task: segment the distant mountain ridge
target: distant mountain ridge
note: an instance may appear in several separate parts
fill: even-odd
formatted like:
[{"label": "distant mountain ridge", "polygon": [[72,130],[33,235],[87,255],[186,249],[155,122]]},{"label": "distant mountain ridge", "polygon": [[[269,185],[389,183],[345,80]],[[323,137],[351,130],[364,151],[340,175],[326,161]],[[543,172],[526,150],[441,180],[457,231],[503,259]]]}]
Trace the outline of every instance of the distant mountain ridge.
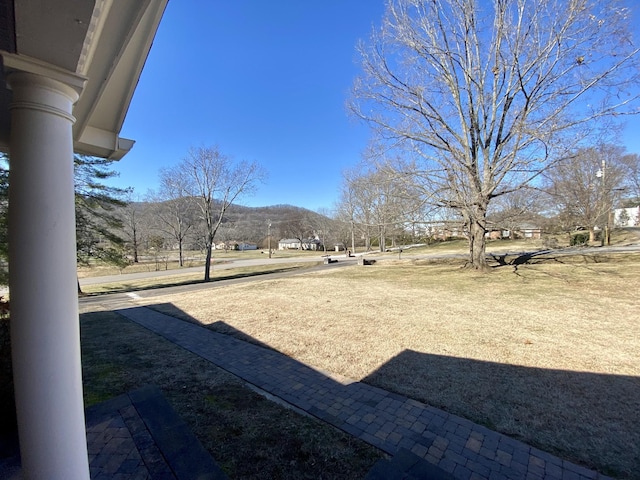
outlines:
[{"label": "distant mountain ridge", "polygon": [[[216,241],[243,241],[259,244],[261,249],[270,232],[273,248],[277,248],[277,240],[284,238],[309,238],[318,230],[327,229],[327,225],[334,221],[326,216],[304,208],[286,204],[256,207],[251,207],[238,204],[232,204],[225,213],[224,219],[216,235]],[[133,202],[124,210],[133,208],[138,212],[137,219],[146,227],[139,230],[153,231],[157,235],[162,235],[161,212],[171,204],[171,200],[164,201],[151,201]],[[198,209],[193,209],[191,214],[196,220],[198,217]],[[197,236],[197,227],[191,230],[191,235]]]}]

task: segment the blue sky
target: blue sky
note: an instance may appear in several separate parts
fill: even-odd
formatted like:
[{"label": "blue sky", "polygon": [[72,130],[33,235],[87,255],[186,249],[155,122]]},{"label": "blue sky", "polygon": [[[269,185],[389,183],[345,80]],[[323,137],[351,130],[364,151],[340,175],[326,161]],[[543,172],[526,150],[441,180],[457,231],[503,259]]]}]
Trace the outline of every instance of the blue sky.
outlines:
[{"label": "blue sky", "polygon": [[[369,137],[368,128],[348,115],[345,105],[354,77],[359,73],[355,48],[359,39],[367,39],[373,26],[379,24],[384,10],[384,0],[170,0],[130,107],[121,136],[136,140],[135,148],[115,167],[121,174],[113,183],[122,187],[134,187],[136,195],[144,195],[148,190],[157,188],[159,168],[172,166],[183,158],[190,147],[218,145],[221,151],[236,158],[260,163],[268,172],[268,178],[255,195],[241,199],[239,203],[250,206],[290,204],[311,209],[331,208],[338,198],[343,171],[359,163]],[[640,120],[634,120],[627,128],[623,139],[629,152],[640,153]]]},{"label": "blue sky", "polygon": [[218,145],[223,152],[236,158],[259,162],[268,172],[268,178],[255,195],[243,198],[239,203],[252,206],[291,204],[314,210],[331,207],[337,198],[343,170],[358,163],[368,140],[368,128],[348,116],[345,104],[352,82],[357,73],[355,46],[359,38],[367,38],[374,23],[379,23],[384,9],[383,0],[324,0],[315,2],[296,0],[244,0],[222,1],[198,0],[170,0],[128,112],[121,136],[136,140],[135,148],[116,165],[121,177],[116,182],[120,186],[134,186],[136,194],[144,195],[148,189],[157,188],[159,168],[174,165],[184,157],[190,146]]}]

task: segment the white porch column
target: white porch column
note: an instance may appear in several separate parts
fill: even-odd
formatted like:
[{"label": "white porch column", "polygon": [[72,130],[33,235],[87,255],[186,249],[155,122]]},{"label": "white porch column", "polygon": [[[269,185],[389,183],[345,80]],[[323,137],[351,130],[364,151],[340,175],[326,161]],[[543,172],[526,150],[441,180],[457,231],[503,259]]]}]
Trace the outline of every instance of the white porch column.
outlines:
[{"label": "white porch column", "polygon": [[[6,80],[13,94],[11,107],[9,241],[12,350],[19,436],[24,477],[30,479],[89,479],[82,387],[76,269],[72,124],[72,106],[77,100],[85,79],[74,74],[52,68],[49,73],[46,66],[34,62],[33,69],[27,65],[28,71],[10,71]],[[24,60],[14,58],[5,60],[5,67],[14,65]]]}]

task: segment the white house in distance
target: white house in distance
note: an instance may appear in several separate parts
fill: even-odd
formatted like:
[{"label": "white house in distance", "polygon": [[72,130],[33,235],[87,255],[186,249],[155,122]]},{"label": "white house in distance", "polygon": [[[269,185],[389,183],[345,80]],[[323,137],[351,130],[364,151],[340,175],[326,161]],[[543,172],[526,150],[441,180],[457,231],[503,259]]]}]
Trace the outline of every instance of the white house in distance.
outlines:
[{"label": "white house in distance", "polygon": [[249,242],[225,241],[218,243],[214,245],[214,249],[219,250],[236,250],[240,251],[253,250],[257,250],[257,244]]},{"label": "white house in distance", "polygon": [[[134,142],[119,136],[132,97],[168,0],[13,0],[0,2],[0,150],[10,154],[9,249],[11,312],[11,340],[18,429],[23,478],[90,480],[82,388],[77,283],[73,163],[73,152],[118,160],[130,150]],[[42,232],[46,232],[48,248],[42,248]]]},{"label": "white house in distance", "polygon": [[625,208],[614,209],[614,222],[615,226],[620,227],[627,227],[640,226],[640,206]]},{"label": "white house in distance", "polygon": [[303,240],[291,238],[292,239],[283,239],[279,240],[278,245],[278,250],[286,250],[290,249],[303,250],[320,250],[322,247],[320,240],[316,238],[308,239]]}]

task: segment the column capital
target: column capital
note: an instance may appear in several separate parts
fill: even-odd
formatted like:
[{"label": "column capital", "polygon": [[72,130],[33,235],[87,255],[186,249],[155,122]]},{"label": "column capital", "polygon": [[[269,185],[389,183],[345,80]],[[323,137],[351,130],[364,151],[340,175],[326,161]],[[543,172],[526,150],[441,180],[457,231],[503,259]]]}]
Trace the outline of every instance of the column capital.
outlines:
[{"label": "column capital", "polygon": [[87,77],[75,73],[26,55],[21,55],[2,52],[1,54],[9,88],[12,84],[11,77],[20,76],[15,74],[22,72],[35,75],[61,83],[74,91],[74,103],[82,92],[87,82]]}]

